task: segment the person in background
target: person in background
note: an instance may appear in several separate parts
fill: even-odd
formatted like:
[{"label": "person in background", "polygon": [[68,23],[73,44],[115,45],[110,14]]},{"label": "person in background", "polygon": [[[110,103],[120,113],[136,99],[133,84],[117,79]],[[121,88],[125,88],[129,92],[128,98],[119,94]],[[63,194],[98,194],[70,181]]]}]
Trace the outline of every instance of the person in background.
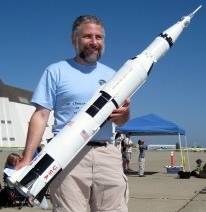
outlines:
[{"label": "person in background", "polygon": [[115,146],[116,146],[118,150],[120,150],[121,153],[122,145],[121,144],[124,138],[122,134],[119,132],[117,132],[115,136]]},{"label": "person in background", "polygon": [[126,135],[125,139],[123,141],[122,150],[123,164],[123,168],[125,172],[132,171],[132,169],[130,169],[130,163],[132,156],[133,141],[131,139],[129,135]]},{"label": "person in background", "polygon": [[139,177],[143,177],[145,176],[144,171],[145,173],[145,150],[149,149],[148,148],[146,142],[140,139],[139,141],[138,139],[139,151],[139,155],[138,159],[139,167]]},{"label": "person in background", "polygon": [[[9,168],[7,169],[12,169],[12,171],[15,167],[16,166],[19,164],[22,158],[22,156],[16,153],[10,153],[7,157],[5,164],[4,169]],[[7,186],[12,186],[12,187],[14,186],[10,184],[7,180],[8,177],[6,173],[3,174],[4,185]]]},{"label": "person in background", "polygon": [[[10,175],[8,176],[4,171],[3,177],[4,183],[3,196],[1,196],[2,204],[5,207],[16,206],[17,203],[16,200],[21,204],[26,204],[24,205],[32,206],[32,205],[29,200],[29,198],[24,197],[16,188],[13,184],[8,181],[7,179]],[[5,164],[4,169],[10,169],[14,171],[15,167],[20,163],[22,159],[22,155],[15,153],[10,153],[7,157]]]},{"label": "person in background", "polygon": [[15,169],[13,168],[17,165],[18,165],[21,160],[22,157],[20,157],[22,156],[16,153],[10,153],[7,157],[5,164],[5,168]]},{"label": "person in background", "polygon": [[196,162],[196,168],[192,171],[191,171],[190,175],[196,177],[200,177],[200,174],[203,170],[204,165],[202,160],[201,159],[197,159]]},{"label": "person in background", "polygon": [[[53,133],[55,137],[61,130],[78,112],[91,98],[96,91],[105,83],[109,81],[116,72],[114,70],[98,61],[101,57],[104,51],[105,31],[103,23],[98,17],[91,15],[82,15],[75,20],[72,27],[71,40],[77,54],[73,58],[64,60],[53,64],[46,68],[34,93],[31,102],[36,108],[30,120],[26,144],[23,159],[16,169],[20,169],[26,165],[32,160],[34,153],[40,142],[49,118],[50,112],[54,109],[54,122]],[[130,100],[126,98],[124,104],[112,112],[107,121],[101,129],[65,169],[60,172],[50,185],[50,196],[54,212],[82,212],[87,211],[87,206],[89,203],[91,211],[98,211],[127,212],[128,208],[127,204],[128,200],[128,181],[123,172],[121,154],[111,142],[112,132],[112,123],[120,126],[130,119]],[[68,138],[67,142],[71,142],[71,138]]]}]

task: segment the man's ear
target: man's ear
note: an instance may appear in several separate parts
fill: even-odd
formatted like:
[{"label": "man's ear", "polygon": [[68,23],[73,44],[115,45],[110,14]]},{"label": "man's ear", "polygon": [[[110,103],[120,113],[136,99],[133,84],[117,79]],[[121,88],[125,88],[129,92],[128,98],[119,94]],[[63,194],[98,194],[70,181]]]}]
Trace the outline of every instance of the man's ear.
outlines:
[{"label": "man's ear", "polygon": [[76,46],[76,40],[74,36],[71,36],[71,39],[73,46]]}]

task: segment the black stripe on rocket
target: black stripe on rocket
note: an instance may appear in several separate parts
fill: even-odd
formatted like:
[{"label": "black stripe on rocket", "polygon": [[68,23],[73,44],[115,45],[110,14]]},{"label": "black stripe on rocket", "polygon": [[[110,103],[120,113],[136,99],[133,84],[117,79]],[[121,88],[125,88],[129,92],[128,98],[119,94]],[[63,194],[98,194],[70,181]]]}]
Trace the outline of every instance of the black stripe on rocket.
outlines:
[{"label": "black stripe on rocket", "polygon": [[43,173],[54,161],[54,160],[50,155],[46,154],[42,157],[42,158],[28,173],[19,183],[24,186],[28,188],[29,186],[30,188],[31,184],[34,184],[31,182],[35,182],[36,179],[43,174]]},{"label": "black stripe on rocket", "polygon": [[[47,168],[54,162],[54,160],[50,155],[46,154],[42,157],[42,158],[28,173],[19,183],[23,186],[27,188],[28,189],[32,186],[38,177],[42,175]],[[48,182],[39,192],[36,196],[35,198],[41,202],[47,190],[49,185],[61,171],[63,169],[60,169]]]},{"label": "black stripe on rocket", "polygon": [[[96,100],[95,101],[86,111],[86,113],[87,113],[92,117],[94,117],[108,102],[111,98],[111,96],[107,93],[104,91],[100,91],[100,92],[102,95]],[[118,105],[114,99],[112,101],[116,108],[118,108]]]},{"label": "black stripe on rocket", "polygon": [[[102,94],[86,111],[87,115],[88,114],[92,117],[94,117],[108,102],[112,98],[109,94],[104,91],[100,91],[101,95]],[[112,101],[112,102],[115,106],[117,108],[119,107],[117,103],[113,98]],[[106,120],[101,124],[100,128],[105,124],[107,120]]]},{"label": "black stripe on rocket", "polygon": [[160,33],[160,35],[159,36],[165,39],[168,43],[171,48],[173,46],[173,42],[172,38],[167,35],[169,34],[164,33],[166,34]]}]

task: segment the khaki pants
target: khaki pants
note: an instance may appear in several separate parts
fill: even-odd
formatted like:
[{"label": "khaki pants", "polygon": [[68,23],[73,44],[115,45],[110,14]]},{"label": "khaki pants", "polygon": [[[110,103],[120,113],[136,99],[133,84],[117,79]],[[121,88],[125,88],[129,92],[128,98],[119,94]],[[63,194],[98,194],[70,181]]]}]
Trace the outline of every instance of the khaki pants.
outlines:
[{"label": "khaki pants", "polygon": [[145,167],[145,158],[140,158],[139,156],[139,176],[143,176],[144,175]]},{"label": "khaki pants", "polygon": [[117,148],[113,144],[109,144],[106,146],[98,147],[86,146],[67,167],[57,176],[50,186],[50,193],[53,206],[53,212],[86,212],[89,203],[92,212],[108,211],[111,212],[127,212],[128,210],[127,206],[128,200],[128,184],[127,177],[124,175],[122,167],[122,159],[121,154]]}]

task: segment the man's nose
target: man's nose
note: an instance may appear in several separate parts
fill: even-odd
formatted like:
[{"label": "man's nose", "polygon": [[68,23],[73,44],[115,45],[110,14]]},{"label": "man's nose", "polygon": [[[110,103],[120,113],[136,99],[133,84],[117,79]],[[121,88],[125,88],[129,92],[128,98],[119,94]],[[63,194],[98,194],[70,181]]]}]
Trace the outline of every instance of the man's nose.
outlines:
[{"label": "man's nose", "polygon": [[93,43],[97,43],[97,39],[94,35],[92,38],[91,36],[91,42]]}]

